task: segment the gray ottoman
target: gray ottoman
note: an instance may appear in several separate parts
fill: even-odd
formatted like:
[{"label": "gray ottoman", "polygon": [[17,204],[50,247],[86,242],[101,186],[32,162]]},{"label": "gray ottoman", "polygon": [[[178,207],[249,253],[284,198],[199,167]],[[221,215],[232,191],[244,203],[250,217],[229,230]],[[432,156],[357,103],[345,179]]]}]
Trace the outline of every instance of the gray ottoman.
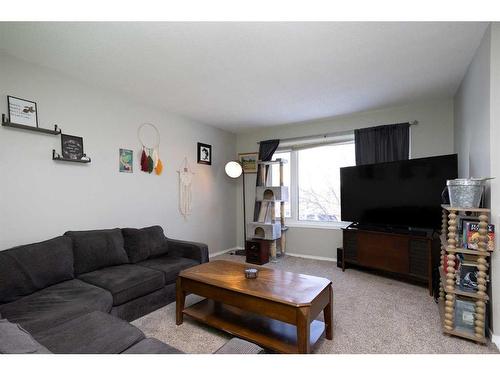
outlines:
[{"label": "gray ottoman", "polygon": [[215,352],[213,354],[262,354],[265,352],[264,349],[257,345],[252,343],[235,337],[230,340]]},{"label": "gray ottoman", "polygon": [[146,338],[123,352],[121,354],[184,354],[184,353],[154,338]]}]

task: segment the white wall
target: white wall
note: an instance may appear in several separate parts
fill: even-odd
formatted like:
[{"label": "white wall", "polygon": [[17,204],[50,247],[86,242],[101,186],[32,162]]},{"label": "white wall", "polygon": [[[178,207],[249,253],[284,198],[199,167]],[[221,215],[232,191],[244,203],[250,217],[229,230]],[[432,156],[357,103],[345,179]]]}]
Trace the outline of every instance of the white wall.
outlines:
[{"label": "white wall", "polygon": [[[418,125],[411,127],[411,153],[413,158],[447,154],[453,153],[453,103],[451,99],[442,99],[396,107],[303,123],[278,126],[240,134],[237,137],[237,152],[252,152],[258,150],[257,141],[276,138],[281,139],[300,136],[317,135],[339,131],[351,130],[378,125],[418,120]],[[289,229],[287,240],[287,252],[320,257],[336,258],[336,248],[341,246],[342,236],[340,229],[318,229],[293,227]],[[247,221],[253,217],[253,205],[255,198],[255,175],[249,174],[246,183],[246,193]],[[243,243],[242,203],[239,197],[237,206],[238,212],[238,242],[241,247]]]},{"label": "white wall", "polygon": [[491,50],[490,74],[491,78],[490,85],[491,106],[490,109],[490,122],[491,126],[489,139],[490,143],[491,156],[490,175],[497,178],[490,183],[491,198],[490,205],[492,212],[492,221],[496,228],[496,233],[497,239],[496,250],[492,256],[491,275],[491,279],[493,322],[493,328],[495,335],[494,339],[498,347],[500,347],[500,256],[499,252],[500,246],[500,151],[499,147],[500,139],[500,23],[496,22],[491,25]]},{"label": "white wall", "polygon": [[[60,137],[0,127],[0,249],[49,238],[73,230],[132,226],[138,227],[156,224],[162,225],[169,237],[207,242],[212,253],[234,247],[236,241],[235,204],[236,185],[224,173],[224,162],[234,158],[236,138],[233,134],[134,102],[122,95],[86,85],[56,73],[2,54],[0,58],[0,110],[6,114],[6,94],[37,101],[40,126],[52,128],[55,122],[68,134],[83,136],[85,152],[92,158],[91,164],[64,163],[51,160],[51,152],[53,148],[60,152]],[[134,174],[118,173],[118,148],[138,150],[137,127],[144,122],[154,123],[161,131],[161,156],[165,169],[161,177],[140,172],[138,153],[134,154]],[[178,181],[176,172],[186,155],[196,173],[193,184],[193,215],[185,222],[178,210]],[[196,165],[196,145],[198,141],[213,145],[213,166]]]},{"label": "white wall", "polygon": [[[455,130],[454,135],[455,151],[459,156],[459,177],[482,177],[489,176],[490,170],[490,142],[483,142],[479,140],[489,140],[490,127],[490,29],[488,28],[479,46],[454,98],[454,123]],[[486,196],[489,202],[489,190]]]},{"label": "white wall", "polygon": [[[493,23],[486,31],[479,47],[455,96],[455,147],[460,156],[460,165],[463,176],[493,176],[497,178],[490,183],[488,206],[492,209],[491,220],[496,227],[497,237],[500,229],[500,168],[500,151],[498,147],[500,139],[500,23]],[[497,239],[496,251],[491,256],[491,297],[493,340],[500,347],[500,257],[498,250],[500,241]]]}]

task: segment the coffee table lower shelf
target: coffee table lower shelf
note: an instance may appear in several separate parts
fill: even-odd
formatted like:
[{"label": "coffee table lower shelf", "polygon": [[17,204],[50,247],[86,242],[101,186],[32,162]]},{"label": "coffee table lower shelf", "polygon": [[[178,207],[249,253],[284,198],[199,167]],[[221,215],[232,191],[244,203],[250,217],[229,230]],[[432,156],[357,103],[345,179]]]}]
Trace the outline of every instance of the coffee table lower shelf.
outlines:
[{"label": "coffee table lower shelf", "polygon": [[[182,313],[198,321],[219,329],[231,334],[255,343],[265,348],[282,353],[298,353],[297,336],[297,330],[296,326],[263,316],[245,311],[236,307],[227,305],[207,299],[206,299],[184,309]],[[325,331],[325,323],[314,319],[310,326],[310,343],[311,349]]]}]

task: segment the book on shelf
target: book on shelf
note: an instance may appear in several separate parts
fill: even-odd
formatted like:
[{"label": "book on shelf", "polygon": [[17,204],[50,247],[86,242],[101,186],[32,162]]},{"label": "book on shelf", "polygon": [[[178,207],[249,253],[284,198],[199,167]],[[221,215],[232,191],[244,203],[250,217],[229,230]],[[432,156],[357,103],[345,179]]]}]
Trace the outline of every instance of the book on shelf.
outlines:
[{"label": "book on shelf", "polygon": [[464,226],[464,222],[468,221],[471,222],[479,222],[479,220],[477,216],[472,216],[463,214],[459,214],[458,217],[457,225],[458,233],[463,233]]},{"label": "book on shelf", "polygon": [[457,226],[457,238],[456,238],[458,245],[456,246],[461,247],[466,247],[465,244],[465,239],[464,237],[466,225],[467,222],[479,222],[479,220],[477,216],[472,216],[464,214],[460,214],[458,215]]},{"label": "book on shelf", "polygon": [[454,322],[455,330],[464,332],[470,334],[475,334],[475,301],[465,297],[457,297],[455,301],[455,317]]},{"label": "book on shelf", "polygon": [[462,223],[461,231],[460,246],[464,248],[469,248],[467,244],[469,232],[472,225],[473,224],[478,224],[479,222],[480,221],[476,218],[472,218],[470,219],[465,219],[461,221]]},{"label": "book on shelf", "polygon": [[[468,221],[464,221],[463,225],[463,233],[462,235],[463,247],[468,249],[475,250],[480,250],[478,245],[480,240],[479,226],[479,222]],[[487,229],[488,230],[487,237],[488,235],[487,250],[489,251],[493,251],[495,247],[495,228],[493,224],[488,224]]]},{"label": "book on shelf", "polygon": [[456,286],[461,290],[465,292],[469,292],[474,293],[478,291],[477,282],[478,264],[474,258],[474,257],[467,254],[463,254],[459,253],[461,254],[457,254],[456,261],[457,265],[456,276]]}]

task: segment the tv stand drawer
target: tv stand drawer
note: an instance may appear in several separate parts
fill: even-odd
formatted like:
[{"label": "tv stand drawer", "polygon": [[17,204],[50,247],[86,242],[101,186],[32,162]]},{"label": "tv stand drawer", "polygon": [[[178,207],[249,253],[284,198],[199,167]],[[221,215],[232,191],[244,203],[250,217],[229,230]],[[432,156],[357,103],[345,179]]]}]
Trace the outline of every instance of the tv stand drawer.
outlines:
[{"label": "tv stand drawer", "polygon": [[409,273],[409,267],[408,244],[408,239],[403,237],[384,234],[377,234],[365,232],[358,233],[358,246],[357,253],[358,263],[363,266],[371,267],[386,271],[398,273]]}]

